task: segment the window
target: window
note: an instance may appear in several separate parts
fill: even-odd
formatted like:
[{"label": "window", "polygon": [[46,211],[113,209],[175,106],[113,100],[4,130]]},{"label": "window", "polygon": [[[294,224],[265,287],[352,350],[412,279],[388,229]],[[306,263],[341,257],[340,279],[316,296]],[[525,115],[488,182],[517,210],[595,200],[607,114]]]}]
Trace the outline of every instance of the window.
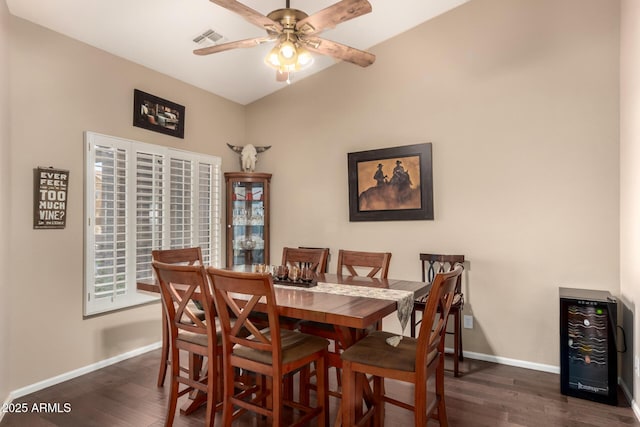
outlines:
[{"label": "window", "polygon": [[136,291],[136,280],[152,278],[151,253],[152,249],[200,246],[206,264],[219,266],[221,258],[221,185],[220,158],[209,156],[87,132],[85,136],[85,211],[86,215],[85,246],[85,294],[84,315],[90,315],[143,303],[159,298]]}]

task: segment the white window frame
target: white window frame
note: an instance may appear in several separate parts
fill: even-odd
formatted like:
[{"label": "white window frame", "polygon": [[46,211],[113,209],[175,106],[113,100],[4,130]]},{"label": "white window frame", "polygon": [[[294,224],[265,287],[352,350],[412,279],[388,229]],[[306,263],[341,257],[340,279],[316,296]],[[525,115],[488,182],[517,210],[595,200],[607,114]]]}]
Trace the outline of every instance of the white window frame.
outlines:
[{"label": "white window frame", "polygon": [[[137,279],[150,277],[137,277],[137,255],[136,234],[139,230],[137,220],[138,209],[137,205],[138,197],[137,191],[138,153],[152,154],[162,160],[161,189],[162,194],[161,247],[153,247],[152,249],[172,249],[170,208],[171,200],[171,158],[191,162],[190,183],[191,192],[190,235],[176,247],[199,246],[204,242],[203,255],[205,264],[219,267],[221,262],[221,158],[90,132],[85,132],[84,148],[85,152],[85,209],[84,258],[85,262],[84,297],[84,315],[88,316],[134,306],[158,300],[160,296],[150,295],[136,290]],[[96,146],[121,150],[126,156],[126,167],[125,216],[126,236],[123,244],[125,248],[125,287],[118,290],[114,289],[108,296],[96,297],[96,236],[95,232],[96,216],[96,184],[95,161]],[[211,212],[203,212],[205,224],[199,220],[202,209],[201,200],[210,204]],[[201,189],[208,188],[207,197],[200,199]],[[200,181],[202,170],[209,174],[206,181]],[[205,249],[208,240],[210,249]]]}]

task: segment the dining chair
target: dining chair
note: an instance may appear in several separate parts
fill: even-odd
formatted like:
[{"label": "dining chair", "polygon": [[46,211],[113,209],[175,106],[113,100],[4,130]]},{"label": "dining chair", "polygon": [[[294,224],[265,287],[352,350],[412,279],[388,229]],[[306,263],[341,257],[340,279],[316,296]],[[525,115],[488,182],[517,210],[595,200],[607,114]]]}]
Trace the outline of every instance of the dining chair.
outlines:
[{"label": "dining chair", "polygon": [[[460,276],[456,285],[456,291],[454,300],[449,314],[454,317],[454,326],[453,331],[446,333],[453,336],[454,342],[453,349],[454,367],[453,371],[456,378],[460,375],[459,364],[463,359],[462,332],[462,311],[464,304],[464,296],[462,290],[462,276]],[[421,253],[420,257],[422,268],[422,282],[432,282],[436,273],[453,270],[458,265],[463,266],[465,259],[464,255],[449,255]],[[426,296],[415,301],[410,322],[410,331],[411,337],[415,337],[416,327],[421,321],[416,319],[416,312],[424,312],[425,306]]]},{"label": "dining chair", "polygon": [[298,248],[284,247],[283,250],[281,265],[303,267],[309,267],[315,272],[325,272],[327,265],[327,261],[329,253],[329,248]]},{"label": "dining chair", "polygon": [[[185,248],[161,250],[152,250],[152,260],[158,261],[163,263],[172,264],[203,265],[203,260],[202,253],[200,247]],[[162,341],[161,358],[157,382],[157,387],[163,387],[170,360],[170,348],[169,329],[164,309],[162,309]]]},{"label": "dining chair", "polygon": [[[421,427],[426,426],[429,418],[436,418],[442,426],[448,425],[445,403],[444,378],[444,344],[448,315],[455,296],[455,291],[458,280],[462,273],[462,267],[458,266],[452,271],[437,273],[434,280],[428,297],[418,338],[403,337],[397,346],[393,346],[387,341],[395,335],[385,331],[374,331],[342,352],[343,370],[343,393],[342,416],[343,425],[347,427],[365,425],[373,416],[373,424],[379,426],[384,425],[384,404],[390,403],[414,412],[414,424]],[[385,377],[414,385],[413,402],[409,403],[401,401],[387,395],[383,385]],[[370,383],[364,379],[367,374],[373,376],[373,393],[369,397],[366,413],[361,413],[364,408],[362,398],[368,395],[361,390]],[[426,384],[432,380],[435,384],[434,392]]]},{"label": "dining chair", "polygon": [[[326,392],[327,372],[325,361],[328,344],[327,340],[300,332],[280,328],[279,316],[274,293],[273,280],[270,274],[237,272],[210,267],[206,270],[210,278],[223,332],[222,337],[224,367],[225,371],[224,384],[223,425],[230,426],[237,417],[248,411],[271,418],[272,425],[281,427],[284,423],[284,406],[290,406],[303,413],[294,425],[303,425],[316,417],[318,427],[328,427],[328,396]],[[317,367],[317,398],[315,407],[291,400],[285,400],[283,386],[285,376],[298,370],[314,362]],[[237,388],[232,374],[237,370],[253,372],[257,377],[252,387]],[[268,318],[268,328],[261,329],[252,322],[250,315],[252,310],[265,311]],[[242,331],[248,331],[250,336]]]},{"label": "dining chair", "polygon": [[[206,401],[206,425],[213,426],[220,385],[218,374],[221,370],[221,337],[216,328],[216,313],[206,273],[203,265],[189,265],[169,264],[153,260],[152,264],[160,286],[162,302],[168,319],[171,354],[171,386],[165,426],[172,426],[175,415],[178,397],[197,390],[203,393],[196,394],[193,408]],[[204,313],[204,319],[193,309],[195,301],[199,303]],[[182,366],[180,356],[186,354],[188,357],[188,368]],[[203,360],[206,360],[206,372],[202,374]]]},{"label": "dining chair", "polygon": [[[388,274],[390,261],[392,254],[388,252],[367,252],[346,250],[340,249],[338,254],[337,269],[337,275],[343,275],[345,268],[350,276],[359,276],[359,272],[371,278],[377,277],[381,279],[386,279]],[[342,363],[340,354],[343,349],[341,343],[341,332],[336,330],[331,324],[309,321],[299,323],[299,329],[303,332],[326,338],[333,342],[332,350],[328,353],[328,364],[329,368],[335,368],[338,387],[341,387],[341,370]],[[304,392],[305,385],[312,383],[306,379],[307,371],[302,371],[301,386]],[[336,390],[330,390],[330,395],[340,398],[342,394]],[[381,325],[377,324],[375,329],[381,329]],[[313,371],[308,374],[313,377]],[[313,384],[309,387],[313,388]]]},{"label": "dining chair", "polygon": [[354,251],[339,249],[337,264],[337,274],[342,275],[346,269],[349,275],[356,276],[363,274],[362,268],[367,277],[372,277],[387,278],[389,266],[392,254],[388,252],[372,252]]}]

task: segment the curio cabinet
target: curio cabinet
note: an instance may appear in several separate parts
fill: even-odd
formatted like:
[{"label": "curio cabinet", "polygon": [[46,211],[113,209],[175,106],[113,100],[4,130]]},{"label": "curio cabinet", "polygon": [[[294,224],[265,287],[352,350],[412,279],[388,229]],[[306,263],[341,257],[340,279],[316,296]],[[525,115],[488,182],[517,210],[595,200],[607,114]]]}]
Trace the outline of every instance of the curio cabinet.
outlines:
[{"label": "curio cabinet", "polygon": [[269,190],[271,174],[262,173],[229,172],[225,174],[227,204],[226,209],[226,236],[227,268],[239,265],[269,264]]}]

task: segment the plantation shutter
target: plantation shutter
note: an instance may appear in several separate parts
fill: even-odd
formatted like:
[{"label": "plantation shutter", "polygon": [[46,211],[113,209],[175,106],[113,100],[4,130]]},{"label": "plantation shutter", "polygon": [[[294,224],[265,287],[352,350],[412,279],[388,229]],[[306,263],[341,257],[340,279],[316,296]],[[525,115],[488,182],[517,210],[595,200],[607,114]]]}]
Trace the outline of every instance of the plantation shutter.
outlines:
[{"label": "plantation shutter", "polygon": [[137,151],[136,173],[136,279],[147,279],[153,277],[151,261],[151,253],[153,249],[162,248],[164,235],[163,231],[164,179],[164,155]]},{"label": "plantation shutter", "polygon": [[219,158],[86,132],[85,210],[87,214],[87,226],[85,232],[85,315],[92,314],[142,303],[159,297],[136,292],[136,281],[152,279],[151,250],[201,246],[205,264],[220,266],[221,237],[221,178]]},{"label": "plantation shutter", "polygon": [[182,248],[191,246],[194,241],[194,230],[193,225],[195,221],[195,213],[193,197],[193,191],[195,178],[192,173],[193,169],[193,162],[189,160],[171,157],[170,182],[170,248]]}]

